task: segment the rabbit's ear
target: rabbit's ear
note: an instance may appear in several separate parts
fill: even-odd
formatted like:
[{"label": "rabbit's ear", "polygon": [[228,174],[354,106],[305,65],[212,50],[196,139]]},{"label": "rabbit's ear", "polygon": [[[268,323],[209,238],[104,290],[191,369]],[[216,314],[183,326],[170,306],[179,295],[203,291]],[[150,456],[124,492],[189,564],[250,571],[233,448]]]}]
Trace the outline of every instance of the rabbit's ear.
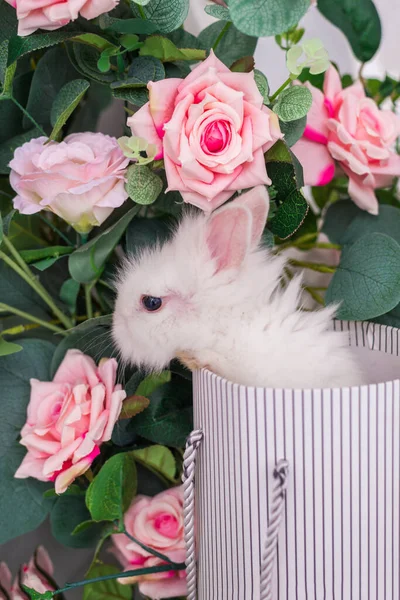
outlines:
[{"label": "rabbit's ear", "polygon": [[206,242],[212,258],[216,259],[217,265],[217,271],[234,268],[238,268],[242,263],[251,246],[251,213],[246,207],[238,205],[233,201],[213,214],[212,214],[206,225]]},{"label": "rabbit's ear", "polygon": [[251,243],[253,247],[257,246],[260,241],[266,222],[269,210],[269,196],[266,188],[264,185],[260,185],[237,197],[233,202],[234,204],[244,206],[250,211],[252,216],[251,235]]}]

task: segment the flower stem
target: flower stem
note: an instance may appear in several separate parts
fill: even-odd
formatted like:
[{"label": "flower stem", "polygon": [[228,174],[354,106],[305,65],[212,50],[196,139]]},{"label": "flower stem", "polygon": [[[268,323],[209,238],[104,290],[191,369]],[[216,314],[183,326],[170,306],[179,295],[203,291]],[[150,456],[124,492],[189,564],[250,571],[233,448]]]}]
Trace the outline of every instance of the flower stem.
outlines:
[{"label": "flower stem", "polygon": [[311,287],[307,286],[304,286],[304,290],[308,292],[310,295],[318,304],[323,305],[325,304],[323,299],[322,296]]},{"label": "flower stem", "polygon": [[138,10],[140,15],[142,19],[146,19],[146,16],[143,8],[142,5],[138,4],[137,7],[138,5]]},{"label": "flower stem", "polygon": [[20,267],[30,276],[31,272],[28,266],[10,240],[5,236],[4,235],[3,240],[3,241],[5,245]]},{"label": "flower stem", "polygon": [[[171,571],[171,565],[161,565],[157,566],[131,570],[119,573],[102,576],[97,577],[77,582],[67,583],[64,588],[53,591],[53,597],[74,588],[81,587],[88,584],[117,579],[150,574],[155,573],[159,573]],[[177,570],[182,570],[186,569],[185,563],[177,563],[174,569]]]},{"label": "flower stem", "polygon": [[93,284],[85,284],[84,286],[85,296],[86,308],[87,318],[89,319],[93,318],[93,308],[91,292],[92,290]]},{"label": "flower stem", "polygon": [[213,50],[215,51],[218,46],[228,30],[231,27],[232,23],[231,21],[228,21],[224,26],[215,41],[212,47]]},{"label": "flower stem", "polygon": [[296,260],[291,258],[288,262],[293,266],[300,267],[320,272],[325,273],[335,273],[336,267],[319,263],[315,263]]},{"label": "flower stem", "polygon": [[[0,310],[9,312],[48,329],[52,331],[63,335],[67,335],[66,331],[48,322],[38,318],[30,314],[15,308],[3,303],[0,303]],[[8,332],[4,331],[3,334]]]},{"label": "flower stem", "polygon": [[32,272],[22,268],[17,264],[7,255],[4,252],[0,251],[0,258],[24,280],[34,290],[51,309],[54,314],[67,329],[73,328],[73,324],[68,317],[65,316],[61,309],[59,309],[49,294]]},{"label": "flower stem", "polygon": [[140,541],[129,534],[125,527],[124,526],[123,532],[128,538],[139,546],[146,551],[155,556],[168,563],[174,567],[174,568],[180,564],[176,563],[170,559],[165,555],[147,546]]},{"label": "flower stem", "polygon": [[276,91],[270,98],[270,103],[272,103],[278,96],[293,80],[291,76],[276,90]]},{"label": "flower stem", "polygon": [[44,130],[36,121],[24,107],[12,96],[11,99],[14,103],[24,114],[35,126],[46,138],[48,137],[45,131]]},{"label": "flower stem", "polygon": [[54,232],[58,234],[61,239],[66,242],[69,246],[73,246],[74,245],[68,237],[60,230],[49,220],[42,215],[40,215],[41,220],[49,226]]}]

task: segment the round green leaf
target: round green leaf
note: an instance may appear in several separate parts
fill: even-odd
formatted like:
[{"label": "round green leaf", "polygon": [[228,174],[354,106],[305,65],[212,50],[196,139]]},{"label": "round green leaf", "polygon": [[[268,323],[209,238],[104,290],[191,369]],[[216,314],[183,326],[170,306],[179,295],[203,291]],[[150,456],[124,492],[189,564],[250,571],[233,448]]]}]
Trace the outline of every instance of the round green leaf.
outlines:
[{"label": "round green leaf", "polygon": [[159,176],[152,171],[145,165],[133,165],[128,168],[127,177],[126,190],[132,200],[138,204],[143,205],[148,205],[154,203],[162,190],[162,181]]},{"label": "round green leaf", "polygon": [[296,85],[284,90],[279,96],[273,108],[274,112],[278,115],[282,122],[286,122],[300,119],[306,116],[312,105],[312,95],[309,89],[305,87]]},{"label": "round green leaf", "polygon": [[[174,31],[183,24],[188,14],[189,8],[189,0],[152,0],[149,4],[142,6],[142,10],[146,18],[158,26],[159,31],[162,33],[168,33]],[[131,5],[134,15],[138,17],[142,16],[141,12],[135,2],[131,2]]]},{"label": "round green leaf", "polygon": [[[215,50],[216,56],[228,66],[244,56],[249,56],[253,55],[257,44],[257,38],[246,35],[240,31],[232,24],[224,34]],[[198,37],[198,40],[202,48],[212,48],[223,29],[227,25],[226,22],[218,21],[210,25],[201,31]]]},{"label": "round green leaf", "polygon": [[122,452],[111,457],[103,466],[100,471],[90,485],[86,494],[86,504],[94,521],[107,521],[122,520],[124,513],[129,507],[137,489],[137,476],[133,452]]},{"label": "round green leaf", "polygon": [[229,7],[230,15],[236,27],[241,31],[249,35],[258,37],[271,36],[285,32],[298,23],[310,6],[310,0],[229,0]]},{"label": "round green leaf", "polygon": [[206,5],[204,11],[209,15],[217,19],[224,21],[231,21],[231,18],[229,13],[229,9],[223,6],[219,5]]},{"label": "round green leaf", "polygon": [[342,237],[341,244],[352,244],[364,235],[375,233],[381,233],[390,236],[400,244],[400,208],[388,205],[380,205],[378,215],[372,215],[364,211],[359,210],[357,216],[352,220]]},{"label": "round green leaf", "polygon": [[333,243],[342,244],[347,230],[353,220],[365,212],[360,209],[351,201],[349,199],[345,200],[340,200],[330,205],[327,210],[325,216],[322,231],[329,239]]},{"label": "round green leaf", "polygon": [[268,81],[266,77],[260,70],[256,69],[254,71],[254,78],[257,86],[260,92],[263,97],[264,104],[268,104],[269,102],[269,86]]},{"label": "round green leaf", "polygon": [[287,145],[291,147],[302,137],[306,124],[307,120],[306,116],[301,118],[293,121],[287,122],[282,121],[280,124],[281,131],[284,133],[284,139]]},{"label": "round green leaf", "polygon": [[347,320],[367,320],[384,314],[395,308],[400,303],[400,246],[395,240],[388,236],[380,233],[373,233],[364,236],[357,240],[353,245],[345,247],[342,252],[340,264],[329,285],[326,296],[326,303],[341,303],[338,312],[338,317]]}]

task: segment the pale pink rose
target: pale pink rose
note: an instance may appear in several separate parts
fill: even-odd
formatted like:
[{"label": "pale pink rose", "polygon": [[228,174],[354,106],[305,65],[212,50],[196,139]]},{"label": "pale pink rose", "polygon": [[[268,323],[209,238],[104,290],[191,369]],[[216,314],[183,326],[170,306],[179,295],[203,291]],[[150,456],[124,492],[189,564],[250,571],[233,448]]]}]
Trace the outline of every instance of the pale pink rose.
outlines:
[{"label": "pale pink rose", "polygon": [[156,145],[158,152],[157,158],[164,158],[169,190],[177,190],[182,194],[184,201],[195,205],[206,211],[213,210],[226,201],[235,191],[271,183],[267,175],[263,153],[282,137],[277,116],[263,104],[263,99],[254,80],[254,73],[242,73],[232,72],[211,52],[210,56],[184,79],[173,78],[148,83],[150,101],[127,120],[133,135],[141,137]]},{"label": "pale pink rose", "polygon": [[23,564],[20,569],[19,573],[12,583],[12,575],[5,561],[0,563],[0,600],[26,600],[27,596],[25,591],[20,586],[25,585],[35,590],[40,593],[55,589],[52,578],[53,574],[53,565],[47,552],[43,546],[39,546],[30,560],[28,564]]},{"label": "pale pink rose", "polygon": [[99,448],[102,443],[110,440],[113,428],[120,414],[122,403],[126,396],[120,385],[115,383],[117,370],[117,363],[115,359],[102,359],[97,367],[92,358],[75,349],[69,349],[55,375],[52,382],[43,382],[31,378],[31,395],[27,410],[27,421],[21,431],[21,442],[28,450],[14,477],[18,478],[32,477],[44,481],[54,481],[56,494],[63,493],[74,479],[85,472],[100,452]]},{"label": "pale pink rose", "polygon": [[121,206],[128,196],[125,190],[125,174],[129,159],[125,157],[115,138],[99,133],[77,133],[66,137],[62,142],[49,142],[43,137],[33,139],[15,150],[14,156],[9,165],[11,169],[10,178],[11,185],[18,195],[14,199],[14,206],[21,214],[33,214],[45,209],[51,211],[70,223],[78,232],[87,233],[93,226],[100,225],[110,215],[115,208]]},{"label": "pale pink rose", "polygon": [[18,36],[26,36],[32,33],[38,29],[50,30],[54,30],[59,28],[78,18],[79,14],[87,19],[92,19],[104,13],[113,10],[120,0],[23,0],[5,0],[12,6],[16,8],[18,21]]},{"label": "pale pink rose", "polygon": [[303,137],[292,148],[303,166],[305,183],[309,185],[325,185],[331,181],[335,173],[335,160],[349,178],[348,194],[360,208],[374,214],[378,213],[378,203],[374,189],[391,185],[393,178],[400,175],[400,157],[394,152],[393,145],[400,132],[400,118],[389,110],[380,110],[371,98],[367,98],[362,83],[358,81],[346,89],[342,89],[340,77],[335,68],[331,66],[325,76],[323,92],[308,83],[304,84],[310,89],[313,96],[312,108],[307,116],[307,124]]},{"label": "pale pink rose", "polygon": [[[184,540],[183,517],[183,491],[182,487],[168,489],[152,498],[141,495],[137,496],[124,516],[125,526],[129,534],[147,546],[158,551],[177,563],[185,562],[186,553]],[[187,595],[186,574],[184,570],[178,571],[171,571],[136,577],[122,578],[120,582],[126,584],[139,583],[139,589],[141,593],[155,600]],[[114,534],[112,538],[117,556],[126,570],[149,567],[164,564],[162,560],[152,555],[133,542],[125,534]]]}]

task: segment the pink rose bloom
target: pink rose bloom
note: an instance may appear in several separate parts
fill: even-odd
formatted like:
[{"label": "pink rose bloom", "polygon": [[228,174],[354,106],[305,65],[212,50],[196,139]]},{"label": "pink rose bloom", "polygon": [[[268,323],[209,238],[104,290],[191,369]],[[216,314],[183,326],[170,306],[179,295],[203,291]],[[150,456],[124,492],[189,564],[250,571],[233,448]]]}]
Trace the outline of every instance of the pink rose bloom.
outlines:
[{"label": "pink rose bloom", "polygon": [[[185,561],[186,552],[184,540],[183,519],[183,489],[179,487],[169,489],[157,495],[153,498],[141,495],[137,496],[124,516],[125,524],[128,533],[147,546],[162,553],[175,562],[180,563]],[[122,579],[118,580],[125,584],[139,583],[139,589],[142,594],[156,600],[163,598],[169,598],[179,596],[185,596],[187,592],[186,575],[185,571],[176,571],[172,571]],[[112,538],[117,556],[126,570],[155,566],[165,564],[162,560],[152,555],[133,542],[123,534],[114,534]]]},{"label": "pink rose bloom", "polygon": [[35,590],[40,593],[55,589],[52,578],[53,572],[53,565],[47,552],[43,546],[39,546],[30,560],[28,564],[22,565],[19,573],[12,583],[12,575],[5,561],[0,563],[0,600],[26,600],[27,596],[25,591],[20,586],[25,585]]},{"label": "pink rose bloom", "polygon": [[79,14],[87,19],[92,19],[104,13],[113,10],[120,0],[33,0],[5,0],[12,6],[16,8],[18,21],[18,36],[26,36],[32,33],[38,29],[50,30],[54,30],[59,28],[78,18]]},{"label": "pink rose bloom", "polygon": [[66,137],[63,142],[51,142],[43,145],[48,140],[44,137],[33,139],[15,150],[14,156],[9,165],[11,169],[10,178],[11,185],[18,195],[14,199],[14,206],[21,214],[33,214],[45,209],[53,212],[72,225],[78,232],[87,233],[93,226],[100,225],[112,212],[114,208],[121,206],[128,196],[125,190],[125,174],[129,159],[125,157],[115,138],[99,133],[78,133]]},{"label": "pink rose bloom", "polygon": [[100,452],[99,448],[102,443],[110,440],[113,429],[121,411],[122,403],[127,395],[116,382],[117,363],[115,359],[103,359],[97,367],[92,358],[75,349],[69,349],[60,365],[52,382],[42,382],[31,378],[31,396],[27,411],[27,421],[21,431],[21,442],[28,450],[14,477],[18,478],[32,477],[44,481],[54,481],[56,494],[63,493],[74,479],[85,472]]},{"label": "pink rose bloom", "polygon": [[294,145],[292,149],[299,159],[304,169],[304,180],[307,185],[327,185],[335,175],[335,160],[349,178],[348,194],[357,205],[372,214],[378,214],[378,203],[374,189],[389,186],[395,176],[400,176],[400,157],[394,152],[393,145],[400,132],[400,118],[388,110],[380,110],[372,99],[366,97],[364,89],[360,81],[343,90],[338,72],[332,65],[325,75],[324,87],[322,92],[308,83],[304,84],[309,88],[313,96],[312,108],[307,116],[307,125],[301,140]]},{"label": "pink rose bloom", "polygon": [[173,78],[148,83],[149,102],[127,120],[133,135],[141,137],[156,145],[158,152],[157,158],[164,158],[169,190],[177,190],[182,194],[184,201],[193,204],[206,211],[212,211],[230,198],[235,191],[271,183],[267,175],[263,153],[282,137],[277,116],[263,104],[263,99],[254,80],[254,74],[232,72],[211,52],[210,56],[198,66],[184,79]]}]

